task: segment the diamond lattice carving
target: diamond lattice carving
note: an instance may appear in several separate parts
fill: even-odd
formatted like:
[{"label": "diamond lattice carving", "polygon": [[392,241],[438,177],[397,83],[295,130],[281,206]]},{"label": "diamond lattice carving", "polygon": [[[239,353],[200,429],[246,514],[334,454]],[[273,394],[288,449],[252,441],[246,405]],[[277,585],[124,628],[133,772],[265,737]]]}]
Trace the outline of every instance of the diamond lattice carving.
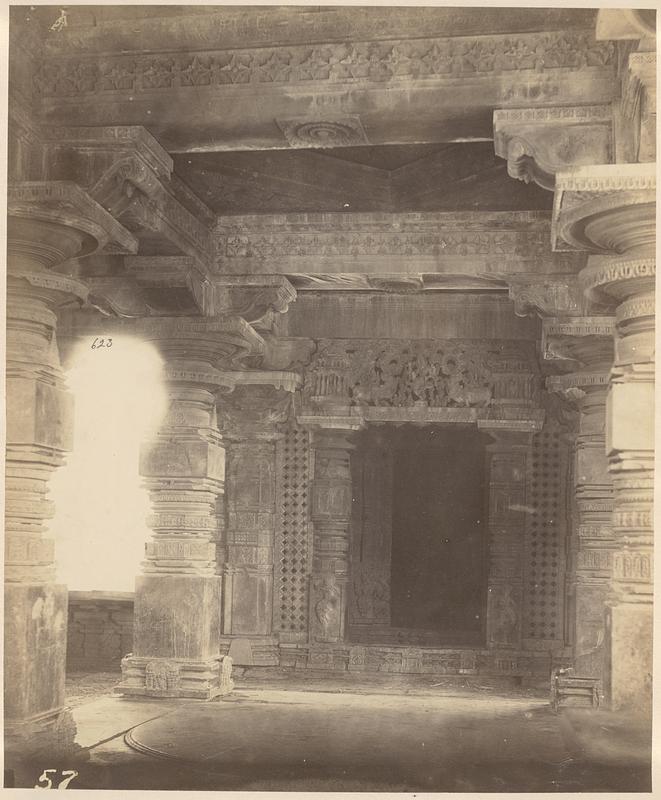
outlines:
[{"label": "diamond lattice carving", "polygon": [[553,420],[549,420],[542,431],[533,437],[532,452],[532,466],[528,478],[528,496],[530,500],[527,517],[524,637],[539,640],[562,640],[564,636],[564,595],[567,527],[566,490],[568,483],[569,462],[567,446],[559,424]]},{"label": "diamond lattice carving", "polygon": [[291,421],[286,429],[284,438],[278,443],[279,475],[279,518],[276,543],[278,556],[276,567],[276,576],[278,592],[278,602],[275,613],[275,626],[283,633],[306,634],[308,627],[308,588],[310,571],[311,529],[309,518],[310,454],[309,434],[308,430]]}]

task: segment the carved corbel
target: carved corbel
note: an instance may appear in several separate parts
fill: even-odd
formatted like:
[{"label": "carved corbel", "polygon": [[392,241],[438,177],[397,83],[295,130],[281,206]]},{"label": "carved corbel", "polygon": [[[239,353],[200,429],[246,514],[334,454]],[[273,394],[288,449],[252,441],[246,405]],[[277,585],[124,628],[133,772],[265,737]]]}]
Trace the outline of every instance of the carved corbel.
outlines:
[{"label": "carved corbel", "polygon": [[233,313],[242,317],[260,331],[272,331],[277,315],[286,313],[290,304],[296,300],[297,293],[291,283],[283,276],[236,275],[238,276],[220,276],[212,278],[212,305],[214,313]]},{"label": "carved corbel", "polygon": [[556,361],[569,361],[587,367],[591,365],[604,365],[607,372],[613,358],[613,338],[615,330],[615,319],[611,316],[596,316],[594,317],[579,317],[569,318],[555,317],[544,319],[542,323],[542,355],[545,360]]},{"label": "carved corbel", "polygon": [[566,274],[555,277],[551,276],[543,279],[536,275],[519,275],[508,278],[509,290],[509,298],[514,302],[515,315],[523,317],[537,313],[540,317],[564,314],[569,316],[583,313],[586,303],[577,279],[575,275]]},{"label": "carved corbel", "polygon": [[555,184],[555,173],[570,167],[598,163],[609,163],[613,160],[612,135],[612,112],[609,106],[583,106],[573,107],[495,110],[494,115],[494,145],[496,155],[507,160],[509,175],[526,183],[533,181],[543,188],[553,192]]}]

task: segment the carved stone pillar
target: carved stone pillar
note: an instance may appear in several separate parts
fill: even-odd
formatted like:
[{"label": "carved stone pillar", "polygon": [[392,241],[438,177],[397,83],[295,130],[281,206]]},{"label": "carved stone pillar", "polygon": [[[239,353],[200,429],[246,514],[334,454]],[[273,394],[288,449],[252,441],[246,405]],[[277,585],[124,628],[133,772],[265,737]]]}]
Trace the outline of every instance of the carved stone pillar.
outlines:
[{"label": "carved stone pillar", "polygon": [[6,748],[24,756],[34,750],[54,754],[71,746],[75,729],[63,709],[66,650],[67,587],[55,583],[54,542],[46,536],[47,521],[55,511],[47,497],[50,478],[72,445],[73,399],[66,389],[56,339],[56,310],[83,302],[88,290],[80,281],[52,270],[70,259],[91,253],[113,236],[128,235],[114,220],[74,184],[27,183],[9,185],[8,228],[6,420],[5,595],[4,701]]},{"label": "carved stone pillar", "polygon": [[613,565],[613,597],[607,612],[606,691],[613,707],[648,709],[651,700],[652,659],[653,549],[654,406],[654,292],[655,258],[630,259],[592,262],[581,276],[589,291],[604,292],[620,301],[616,310],[615,361],[610,375],[606,419],[606,448],[615,496],[613,524],[618,546]]},{"label": "carved stone pillar", "polygon": [[571,626],[576,674],[601,677],[603,672],[604,650],[604,618],[605,604],[610,595],[612,566],[615,543],[612,524],[613,492],[605,447],[606,401],[612,357],[614,320],[610,317],[588,319],[578,318],[561,322],[554,320],[544,320],[545,337],[548,350],[550,338],[556,339],[552,349],[574,360],[574,372],[548,377],[547,384],[548,390],[558,392],[579,409],[578,426],[574,450],[574,503],[577,513],[570,550],[570,575],[568,588],[573,597]]},{"label": "carved stone pillar", "polygon": [[489,477],[489,560],[486,631],[487,648],[513,650],[521,648],[522,628],[523,579],[523,558],[525,527],[526,487],[526,474],[530,450],[531,433],[527,431],[486,429],[487,433],[494,438],[494,442],[487,445],[487,473]]},{"label": "carved stone pillar", "polygon": [[[272,637],[274,564],[274,543],[276,516],[276,443],[282,436],[278,426],[285,422],[289,414],[291,391],[271,385],[238,385],[232,393],[223,399],[219,407],[226,453],[226,490],[225,503],[226,517],[225,556],[223,566],[223,613],[222,632],[229,640],[229,654],[235,663],[245,665],[274,665],[279,663],[276,638]],[[245,373],[245,379],[250,381],[250,373]]]},{"label": "carved stone pillar", "polygon": [[614,490],[613,524],[617,545],[612,574],[613,596],[607,607],[604,688],[611,707],[648,713],[651,709],[652,663],[652,549],[653,545],[652,516],[654,455],[654,387],[655,165],[631,164],[613,168],[602,166],[563,175],[555,201],[556,246],[580,247],[598,255],[591,255],[580,277],[590,300],[616,307],[615,362],[611,371],[606,411],[606,449]]},{"label": "carved stone pillar", "polygon": [[352,488],[350,458],[353,445],[350,440],[351,429],[319,428],[313,432],[314,466],[311,516],[314,528],[312,570],[310,596],[310,644],[341,642],[345,636],[347,616],[349,565],[348,560],[350,542],[349,535],[352,510]]},{"label": "carved stone pillar", "polygon": [[216,421],[215,392],[228,384],[217,366],[246,349],[254,335],[247,323],[234,318],[205,320],[155,318],[131,323],[134,333],[155,342],[164,356],[166,385],[170,402],[169,410],[156,436],[142,446],[140,469],[150,493],[154,513],[149,520],[154,535],[147,547],[142,575],[136,579],[134,630],[134,652],[122,660],[122,681],[115,691],[125,694],[209,699],[228,690],[220,664],[221,604],[221,577],[217,574],[216,551],[219,532],[218,504],[224,489],[225,453]]}]

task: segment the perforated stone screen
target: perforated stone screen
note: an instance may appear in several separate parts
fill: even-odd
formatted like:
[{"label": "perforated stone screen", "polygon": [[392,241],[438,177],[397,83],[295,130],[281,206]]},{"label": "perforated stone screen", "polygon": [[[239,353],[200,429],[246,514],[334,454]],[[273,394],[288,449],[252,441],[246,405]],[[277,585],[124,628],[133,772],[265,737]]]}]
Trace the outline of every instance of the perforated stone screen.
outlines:
[{"label": "perforated stone screen", "polygon": [[309,519],[310,463],[310,451],[309,432],[295,422],[289,422],[284,438],[278,442],[277,456],[278,460],[278,517],[276,535],[276,575],[277,601],[274,606],[274,627],[281,631],[281,639],[296,641],[307,636],[308,620],[308,591],[311,550],[311,527]]},{"label": "perforated stone screen", "polygon": [[564,602],[567,536],[568,532],[567,491],[569,476],[569,458],[568,447],[560,425],[550,418],[542,431],[533,437],[531,467],[528,474],[527,496],[529,500],[527,509],[524,598],[524,638],[556,642],[564,639]]}]

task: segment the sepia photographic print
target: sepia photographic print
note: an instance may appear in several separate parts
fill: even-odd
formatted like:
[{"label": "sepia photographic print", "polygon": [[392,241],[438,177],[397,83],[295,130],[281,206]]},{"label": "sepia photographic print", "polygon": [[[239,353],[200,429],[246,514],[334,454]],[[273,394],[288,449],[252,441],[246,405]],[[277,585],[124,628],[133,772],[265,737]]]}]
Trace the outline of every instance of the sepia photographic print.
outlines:
[{"label": "sepia photographic print", "polygon": [[318,793],[650,793],[652,789],[653,561],[656,148],[656,13],[653,7],[546,7],[539,5],[12,5],[7,9],[8,43],[4,668],[4,791],[29,789]]}]

